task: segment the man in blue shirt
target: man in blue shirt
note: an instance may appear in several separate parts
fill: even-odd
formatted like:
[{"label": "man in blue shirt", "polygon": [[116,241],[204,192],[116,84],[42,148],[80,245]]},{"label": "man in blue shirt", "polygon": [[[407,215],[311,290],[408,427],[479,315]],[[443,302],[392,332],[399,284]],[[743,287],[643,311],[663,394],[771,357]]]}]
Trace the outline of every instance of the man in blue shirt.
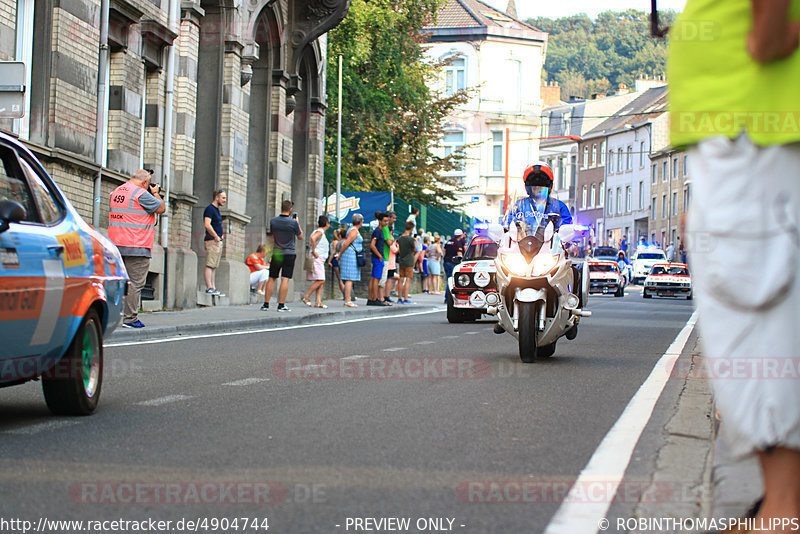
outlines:
[{"label": "man in blue shirt", "polygon": [[220,261],[222,250],[223,230],[221,214],[219,208],[225,205],[227,197],[224,189],[218,189],[214,191],[214,199],[210,205],[205,208],[204,213],[204,226],[205,230],[204,243],[206,251],[206,258],[205,279],[207,288],[206,293],[224,296],[215,288],[215,273]]},{"label": "man in blue shirt", "polygon": [[370,249],[372,253],[372,272],[368,287],[369,293],[367,304],[369,306],[386,306],[391,304],[385,302],[381,296],[379,284],[383,275],[384,263],[388,258],[385,258],[385,239],[383,229],[388,223],[389,217],[384,213],[379,213],[375,214],[379,225],[373,230],[371,238]]}]

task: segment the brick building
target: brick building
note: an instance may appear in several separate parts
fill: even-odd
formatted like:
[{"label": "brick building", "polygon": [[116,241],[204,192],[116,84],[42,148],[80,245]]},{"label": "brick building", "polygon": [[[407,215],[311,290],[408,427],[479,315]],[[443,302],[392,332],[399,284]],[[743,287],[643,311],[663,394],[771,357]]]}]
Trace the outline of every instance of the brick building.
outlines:
[{"label": "brick building", "polygon": [[339,23],[348,10],[350,0],[223,0],[198,2],[171,0],[0,0],[0,60],[23,61],[27,71],[26,117],[0,121],[1,129],[15,133],[30,146],[84,218],[103,229],[107,227],[109,193],[139,168],[155,169],[155,179],[167,191],[168,211],[160,219],[148,283],[153,299],[143,303],[147,310],[196,306],[204,261],[202,213],[216,187],[226,188],[229,200],[223,211],[226,238],[216,284],[234,304],[248,301],[248,272],[242,259],[266,238],[266,225],[284,198],[291,198],[306,230],[314,229],[322,185],[325,102],[325,32]]}]

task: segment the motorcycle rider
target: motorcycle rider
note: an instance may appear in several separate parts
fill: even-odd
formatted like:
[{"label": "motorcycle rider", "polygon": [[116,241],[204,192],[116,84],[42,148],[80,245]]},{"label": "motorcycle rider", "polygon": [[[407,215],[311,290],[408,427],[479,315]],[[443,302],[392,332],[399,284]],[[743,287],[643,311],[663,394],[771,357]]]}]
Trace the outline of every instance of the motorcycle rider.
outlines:
[{"label": "motorcycle rider", "polygon": [[[558,220],[554,222],[554,228],[557,232],[561,224],[572,224],[573,220],[571,213],[567,205],[558,199],[550,196],[554,181],[552,169],[544,162],[538,161],[526,167],[523,176],[527,196],[517,200],[506,215],[503,221],[503,226],[508,228],[512,222],[530,225],[530,221],[543,219],[542,215],[555,214],[559,215]],[[581,282],[582,272],[582,264],[572,266],[574,277],[574,284],[571,290],[580,300],[580,306],[584,305]],[[533,228],[534,233],[537,228]]]},{"label": "motorcycle rider", "polygon": [[561,224],[572,224],[572,216],[568,207],[558,199],[550,196],[554,182],[552,169],[545,163],[541,161],[537,161],[526,168],[523,175],[527,196],[516,201],[507,214],[504,221],[504,226],[508,227],[512,221],[524,223],[537,218],[535,214],[546,214],[554,213],[560,216],[559,220],[555,224],[556,231]]}]

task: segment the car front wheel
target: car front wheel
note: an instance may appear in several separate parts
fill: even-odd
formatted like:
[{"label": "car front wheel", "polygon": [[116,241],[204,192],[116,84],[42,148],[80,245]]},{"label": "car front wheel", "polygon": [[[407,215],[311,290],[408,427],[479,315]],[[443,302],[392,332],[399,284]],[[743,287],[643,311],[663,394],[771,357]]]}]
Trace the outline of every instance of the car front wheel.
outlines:
[{"label": "car front wheel", "polygon": [[102,328],[99,316],[95,310],[90,309],[82,321],[66,353],[55,365],[42,376],[42,387],[46,403],[51,412],[58,415],[89,415],[96,409],[101,391],[103,368],[103,355]]}]

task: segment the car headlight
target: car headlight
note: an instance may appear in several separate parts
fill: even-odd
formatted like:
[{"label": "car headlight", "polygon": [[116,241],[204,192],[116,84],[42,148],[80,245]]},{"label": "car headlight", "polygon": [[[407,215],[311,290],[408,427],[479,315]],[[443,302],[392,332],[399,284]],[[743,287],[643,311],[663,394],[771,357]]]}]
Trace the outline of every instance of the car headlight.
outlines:
[{"label": "car headlight", "polygon": [[528,269],[528,264],[520,254],[515,254],[505,254],[501,255],[501,260],[506,269],[512,273],[521,276],[527,275]]},{"label": "car headlight", "polygon": [[461,286],[459,287],[464,287],[468,286],[470,282],[470,278],[469,275],[462,273],[463,274],[459,274],[456,278],[456,285]]},{"label": "car headlight", "polygon": [[535,257],[533,263],[533,271],[534,275],[543,275],[547,273],[555,266],[556,262],[556,257],[550,254],[540,254]]}]

